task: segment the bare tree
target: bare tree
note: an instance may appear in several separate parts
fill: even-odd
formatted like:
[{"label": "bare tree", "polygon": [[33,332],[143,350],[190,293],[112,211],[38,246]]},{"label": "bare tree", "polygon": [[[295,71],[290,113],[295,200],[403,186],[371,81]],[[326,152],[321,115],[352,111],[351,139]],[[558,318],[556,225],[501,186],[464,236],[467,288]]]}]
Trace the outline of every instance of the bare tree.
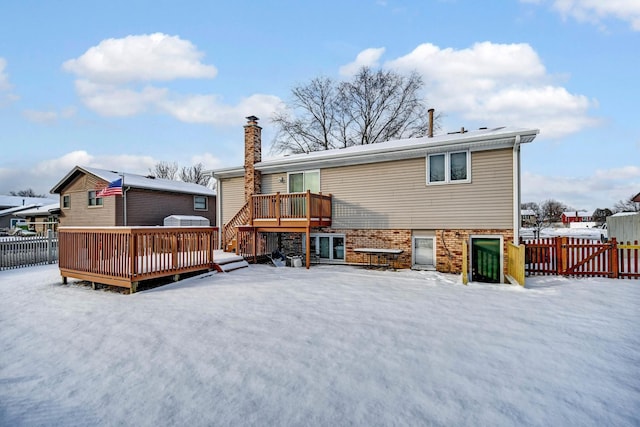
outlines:
[{"label": "bare tree", "polygon": [[602,208],[598,208],[593,212],[592,216],[594,221],[600,224],[606,222],[606,218],[609,216],[613,215],[613,212],[608,208],[600,209]]},{"label": "bare tree", "polygon": [[47,196],[48,195],[40,194],[36,194],[33,189],[29,188],[28,189],[16,191],[11,191],[8,193],[12,196],[27,197],[42,198],[46,198]]},{"label": "bare tree", "polygon": [[289,151],[295,153],[317,151],[335,148],[332,142],[338,139],[337,128],[337,117],[338,99],[335,84],[331,79],[324,77],[319,77],[312,80],[309,84],[292,88],[292,100],[289,109],[297,111],[299,116],[293,117],[286,113],[276,114],[272,119],[278,128],[278,132],[272,149],[277,152]]},{"label": "bare tree", "polygon": [[424,99],[419,96],[424,83],[420,76],[414,72],[406,76],[393,71],[373,70],[368,67],[364,67],[349,81],[338,82],[326,77],[315,78],[308,84],[295,87],[292,91],[292,98],[287,113],[278,114],[272,119],[279,129],[272,146],[272,151],[299,153],[382,142],[393,139],[419,137],[427,134],[429,125],[428,110]]},{"label": "bare tree", "polygon": [[553,199],[549,199],[542,203],[540,207],[542,216],[541,220],[550,223],[557,222],[561,220],[562,213],[568,209],[566,205],[560,202]]},{"label": "bare tree", "polygon": [[199,163],[190,167],[182,167],[180,171],[180,179],[181,181],[199,184],[204,186],[208,186],[210,179],[211,181],[211,176],[204,173],[205,171],[204,167],[202,163]]},{"label": "bare tree", "polygon": [[153,170],[149,169],[150,173],[157,177],[157,178],[175,180],[177,176],[178,166],[175,162],[171,163],[162,161],[155,165]]},{"label": "bare tree", "polygon": [[627,199],[618,201],[614,206],[614,210],[617,212],[640,212],[640,202],[634,202],[633,199],[636,195],[632,195]]}]

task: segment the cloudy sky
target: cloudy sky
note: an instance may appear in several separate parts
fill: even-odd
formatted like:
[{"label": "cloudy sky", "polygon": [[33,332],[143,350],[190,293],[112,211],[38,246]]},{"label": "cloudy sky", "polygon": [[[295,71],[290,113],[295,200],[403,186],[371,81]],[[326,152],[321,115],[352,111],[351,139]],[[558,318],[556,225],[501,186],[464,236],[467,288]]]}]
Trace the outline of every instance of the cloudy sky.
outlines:
[{"label": "cloudy sky", "polygon": [[539,138],[523,148],[523,201],[558,200],[576,209],[607,207],[640,191],[640,137],[639,102],[640,2],[636,0],[495,0],[491,9],[476,0],[386,0],[227,2],[152,0],[93,2],[68,0],[57,2],[23,1],[2,3],[0,14],[0,194],[31,188],[38,193],[47,193],[76,164],[145,174],[159,161],[177,162],[182,167],[202,162],[207,169],[241,165],[244,116],[260,116],[266,153],[275,132],[269,118],[288,101],[291,87],[321,75],[339,79],[347,78],[362,65],[422,74],[425,84],[424,95],[430,105],[443,115],[442,132],[502,125],[540,128]]}]

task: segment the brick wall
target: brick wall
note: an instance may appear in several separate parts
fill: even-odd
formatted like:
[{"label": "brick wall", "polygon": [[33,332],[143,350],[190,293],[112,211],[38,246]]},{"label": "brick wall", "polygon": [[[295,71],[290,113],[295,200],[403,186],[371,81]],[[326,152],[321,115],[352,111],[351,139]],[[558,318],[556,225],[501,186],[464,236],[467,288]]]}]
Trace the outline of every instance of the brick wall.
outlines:
[{"label": "brick wall", "polygon": [[[354,248],[396,248],[405,250],[398,258],[398,268],[412,268],[412,230],[401,229],[387,230],[322,228],[313,232],[344,234],[346,242],[346,263],[365,263],[364,255],[354,252]],[[436,269],[441,272],[459,274],[462,270],[462,247],[463,241],[469,241],[469,235],[503,235],[504,272],[506,275],[507,259],[507,243],[513,240],[513,231],[496,229],[484,230],[473,229],[469,230],[460,229],[458,230],[439,230],[435,231],[436,255]]]}]

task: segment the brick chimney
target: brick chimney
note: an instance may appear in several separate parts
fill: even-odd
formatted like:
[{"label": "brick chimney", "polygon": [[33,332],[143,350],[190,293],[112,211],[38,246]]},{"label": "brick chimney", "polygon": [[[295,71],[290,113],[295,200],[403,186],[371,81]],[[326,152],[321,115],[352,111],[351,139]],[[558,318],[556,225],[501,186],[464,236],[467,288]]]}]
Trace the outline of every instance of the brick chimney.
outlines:
[{"label": "brick chimney", "polygon": [[257,125],[258,117],[254,116],[247,117],[248,123],[244,126],[245,154],[244,167],[245,171],[244,178],[244,184],[245,200],[249,200],[252,195],[261,193],[261,172],[254,169],[254,164],[261,161],[261,127]]}]

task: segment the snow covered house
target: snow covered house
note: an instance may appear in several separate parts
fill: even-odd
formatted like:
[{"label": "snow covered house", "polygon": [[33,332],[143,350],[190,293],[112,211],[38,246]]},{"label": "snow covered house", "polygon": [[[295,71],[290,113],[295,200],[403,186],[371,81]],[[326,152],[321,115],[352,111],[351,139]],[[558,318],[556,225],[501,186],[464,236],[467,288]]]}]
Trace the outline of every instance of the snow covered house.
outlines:
[{"label": "snow covered house", "polygon": [[564,225],[568,225],[572,223],[587,222],[593,222],[593,218],[591,214],[585,212],[573,211],[566,211],[561,214],[561,220]]},{"label": "snow covered house", "polygon": [[473,280],[503,282],[506,268],[506,249],[508,242],[517,241],[520,218],[520,144],[532,142],[540,131],[533,129],[497,128],[402,140],[261,160],[261,128],[253,115],[244,127],[245,161],[243,166],[217,170],[212,173],[217,181],[217,224],[224,228],[221,236],[223,248],[239,248],[238,252],[247,254],[266,249],[273,240],[272,235],[286,233],[299,236],[307,267],[312,259],[334,263],[363,263],[376,252],[393,251],[398,266],[461,273],[463,242],[468,242]]},{"label": "snow covered house", "polygon": [[[76,166],[53,187],[51,193],[60,195],[60,215],[59,220],[61,226],[162,226],[166,217],[172,215],[196,215],[204,217],[214,224],[216,219],[215,202],[215,191],[201,185],[140,175],[86,167]],[[122,178],[122,195],[99,197],[99,191]]]},{"label": "snow covered house", "polygon": [[17,222],[24,222],[19,218],[15,217],[16,213],[24,210],[48,205],[56,202],[56,200],[40,197],[29,197],[5,195],[0,195],[0,229],[6,229],[13,228]]},{"label": "snow covered house", "polygon": [[58,218],[60,211],[59,203],[55,202],[47,205],[35,206],[28,209],[21,210],[13,214],[16,217],[24,220],[29,230],[39,233],[44,233],[48,230],[57,230]]}]

